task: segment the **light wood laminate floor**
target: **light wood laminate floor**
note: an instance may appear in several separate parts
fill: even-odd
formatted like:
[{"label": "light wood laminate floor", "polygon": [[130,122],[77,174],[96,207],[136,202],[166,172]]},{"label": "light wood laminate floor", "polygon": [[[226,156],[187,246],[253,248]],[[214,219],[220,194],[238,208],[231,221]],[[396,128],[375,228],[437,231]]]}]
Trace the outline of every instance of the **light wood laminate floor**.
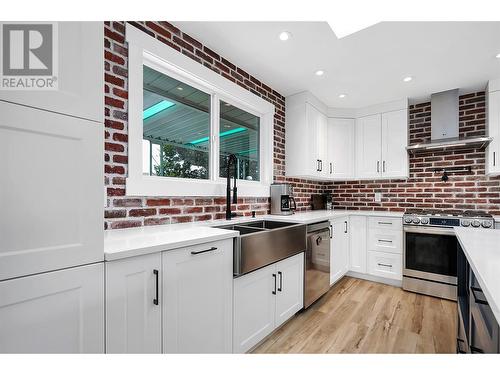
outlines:
[{"label": "light wood laminate floor", "polygon": [[253,353],[455,353],[457,322],[456,303],[454,302],[404,291],[400,288],[349,277],[344,277],[325,295],[308,309],[296,315],[254,349]]}]

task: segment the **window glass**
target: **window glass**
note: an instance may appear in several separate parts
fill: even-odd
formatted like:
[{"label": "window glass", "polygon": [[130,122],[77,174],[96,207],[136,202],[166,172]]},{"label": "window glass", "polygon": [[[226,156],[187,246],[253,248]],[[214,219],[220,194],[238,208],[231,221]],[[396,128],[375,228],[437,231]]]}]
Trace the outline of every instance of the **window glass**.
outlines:
[{"label": "window glass", "polygon": [[[256,181],[260,180],[259,162],[260,148],[259,142],[260,122],[260,118],[221,100],[220,107],[219,141],[220,145],[219,165],[220,165],[219,177],[227,177],[227,158],[230,154],[234,154],[238,158],[237,166],[238,178],[246,180]],[[233,176],[232,169],[230,175]]]},{"label": "window glass", "polygon": [[170,177],[205,179],[209,179],[210,123],[210,95],[144,65],[143,70],[143,174]]}]

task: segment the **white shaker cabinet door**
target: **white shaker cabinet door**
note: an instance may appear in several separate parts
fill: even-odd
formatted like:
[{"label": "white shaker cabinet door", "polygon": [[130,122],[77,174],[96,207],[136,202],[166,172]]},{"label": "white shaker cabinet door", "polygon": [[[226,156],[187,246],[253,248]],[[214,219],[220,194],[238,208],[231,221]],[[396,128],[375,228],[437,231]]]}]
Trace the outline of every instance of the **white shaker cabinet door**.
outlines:
[{"label": "white shaker cabinet door", "polygon": [[0,101],[0,262],[0,280],[96,262],[103,260],[103,194],[103,128],[102,124],[61,115]]},{"label": "white shaker cabinet door", "polygon": [[160,299],[161,277],[161,253],[156,253],[106,263],[106,353],[161,353],[161,303]]},{"label": "white shaker cabinet door", "polygon": [[381,150],[382,146],[381,141],[381,115],[379,114],[358,118],[356,122],[356,177],[362,179],[377,178],[381,177],[382,166],[381,159]]},{"label": "white shaker cabinet door", "polygon": [[367,273],[367,217],[363,216],[350,216],[350,234],[349,238],[350,242],[349,270],[354,272],[363,273]]},{"label": "white shaker cabinet door", "polygon": [[328,141],[327,146],[329,162],[327,166],[328,172],[328,177],[335,179],[346,179],[353,178],[354,174],[354,161],[355,157],[354,148],[355,150],[354,143],[355,119],[344,119],[330,118],[328,121]]},{"label": "white shaker cabinet door", "polygon": [[408,113],[406,109],[397,111],[382,113],[382,164],[381,168],[383,177],[390,178],[403,178],[408,176],[409,161],[406,147],[408,144]]},{"label": "white shaker cabinet door", "polygon": [[0,353],[104,353],[104,268],[103,263],[78,267],[0,282]]},{"label": "white shaker cabinet door", "polygon": [[276,265],[271,265],[235,279],[234,280],[234,324],[233,353],[245,353],[257,344],[274,330],[275,324],[276,299],[275,297],[277,292]]},{"label": "white shaker cabinet door", "polygon": [[290,318],[303,307],[304,295],[304,252],[281,261],[276,264],[277,289],[276,296],[276,326],[279,326]]},{"label": "white shaker cabinet door", "polygon": [[233,248],[233,241],[229,239],[164,252],[162,256],[163,270],[163,351],[167,353],[232,353],[232,328],[233,264],[232,260]]},{"label": "white shaker cabinet door", "polygon": [[347,273],[349,269],[349,220],[347,217],[341,218],[330,221],[332,238],[330,244],[330,285],[333,285]]},{"label": "white shaker cabinet door", "polygon": [[[103,95],[104,89],[104,27],[103,22],[55,22],[56,35],[54,46],[57,56],[57,70],[54,75],[58,83],[58,90],[0,90],[0,100],[6,101],[58,113],[69,115],[99,122],[103,122],[104,108],[104,99]],[[4,22],[0,27],[6,26]]]}]

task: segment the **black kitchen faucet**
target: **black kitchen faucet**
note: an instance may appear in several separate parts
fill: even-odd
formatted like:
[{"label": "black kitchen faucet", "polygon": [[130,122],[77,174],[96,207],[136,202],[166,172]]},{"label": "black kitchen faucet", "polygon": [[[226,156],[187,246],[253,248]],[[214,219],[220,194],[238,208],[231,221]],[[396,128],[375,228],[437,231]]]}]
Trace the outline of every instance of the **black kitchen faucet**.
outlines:
[{"label": "black kitchen faucet", "polygon": [[237,164],[238,160],[235,154],[230,154],[227,158],[227,175],[226,198],[226,220],[231,220],[232,217],[237,215],[231,212],[231,189],[230,182],[231,178],[230,175],[231,165],[234,165],[234,179],[233,194],[233,198],[232,203],[237,204],[237,189],[236,182],[238,175],[237,168]]}]

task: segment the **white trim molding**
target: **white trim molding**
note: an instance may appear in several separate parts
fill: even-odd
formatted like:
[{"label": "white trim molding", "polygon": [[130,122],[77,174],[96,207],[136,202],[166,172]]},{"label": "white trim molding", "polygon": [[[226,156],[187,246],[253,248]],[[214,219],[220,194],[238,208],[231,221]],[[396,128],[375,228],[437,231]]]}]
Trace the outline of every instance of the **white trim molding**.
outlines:
[{"label": "white trim molding", "polygon": [[260,181],[238,180],[238,191],[240,196],[269,197],[269,187],[273,180],[273,135],[275,106],[254,94],[143,32],[128,23],[126,29],[126,40],[129,45],[129,69],[128,156],[129,160],[126,184],[126,194],[130,196],[224,196],[226,186],[224,180],[218,177],[218,157],[213,157],[219,150],[217,137],[212,136],[209,179],[205,180],[152,176],[142,175],[142,157],[143,121],[142,117],[143,101],[143,65],[146,65],[210,94],[212,98],[212,106],[211,117],[212,130],[218,125],[218,101],[222,100],[260,117]]}]

